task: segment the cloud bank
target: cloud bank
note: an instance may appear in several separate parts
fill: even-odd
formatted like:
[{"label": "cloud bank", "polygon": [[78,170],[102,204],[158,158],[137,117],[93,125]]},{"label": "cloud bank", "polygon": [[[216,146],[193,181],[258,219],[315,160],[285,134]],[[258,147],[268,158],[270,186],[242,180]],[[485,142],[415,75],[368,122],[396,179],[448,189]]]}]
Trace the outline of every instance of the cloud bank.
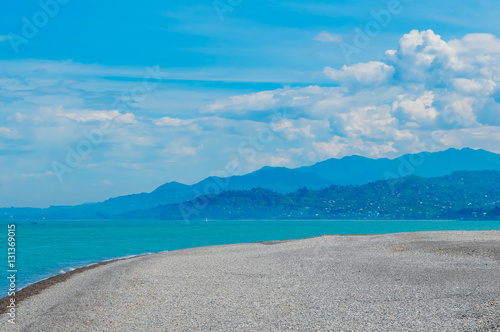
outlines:
[{"label": "cloud bank", "polygon": [[[357,153],[373,157],[382,157],[405,153],[417,152],[429,146],[429,141],[435,149],[470,146],[476,148],[483,148],[499,152],[497,136],[485,140],[486,132],[499,130],[500,109],[498,84],[500,79],[500,40],[491,34],[468,34],[461,39],[445,41],[431,30],[423,31],[414,30],[400,38],[398,49],[387,50],[383,60],[355,64],[337,69],[329,67],[324,68],[323,73],[326,77],[341,84],[339,88],[327,88],[316,86],[282,89],[232,97],[218,101],[208,106],[214,113],[266,111],[278,106],[291,108],[294,115],[304,121],[328,121],[329,141],[316,141],[308,148],[312,154],[317,153],[327,157],[337,157]],[[326,137],[326,133],[319,134],[313,131],[316,137]],[[439,139],[434,139],[436,131],[440,133]],[[257,107],[255,100],[261,101]]]},{"label": "cloud bank", "polygon": [[[18,197],[4,194],[4,204],[29,197],[51,196],[46,190],[62,193],[85,183],[90,197],[104,182],[110,189],[102,199],[134,189],[141,180],[145,190],[151,190],[165,180],[195,182],[222,168],[230,160],[238,159],[243,173],[252,171],[266,165],[296,167],[330,158],[356,154],[372,157],[393,157],[403,154],[463,147],[482,148],[500,153],[500,40],[492,34],[469,34],[460,39],[446,41],[434,32],[414,30],[403,36],[395,47],[386,51],[384,58],[337,68],[318,68],[318,74],[332,83],[328,86],[314,85],[254,91],[239,91],[221,88],[198,89],[163,83],[131,107],[116,106],[116,101],[125,99],[145,74],[137,69],[127,71],[128,76],[138,77],[137,81],[94,79],[83,75],[87,69],[98,70],[103,68],[65,62],[38,62],[13,66],[9,74],[0,74],[2,116],[0,126],[0,166],[4,170],[0,182],[5,192],[23,185],[35,188],[31,193],[19,193]],[[53,161],[63,162],[69,147],[74,147],[102,122],[112,122],[116,129],[105,136],[102,143],[86,156],[79,167],[59,185],[51,167]],[[337,42],[337,37],[324,32],[315,39],[328,43]],[[255,145],[255,154],[241,154],[241,144]]]}]

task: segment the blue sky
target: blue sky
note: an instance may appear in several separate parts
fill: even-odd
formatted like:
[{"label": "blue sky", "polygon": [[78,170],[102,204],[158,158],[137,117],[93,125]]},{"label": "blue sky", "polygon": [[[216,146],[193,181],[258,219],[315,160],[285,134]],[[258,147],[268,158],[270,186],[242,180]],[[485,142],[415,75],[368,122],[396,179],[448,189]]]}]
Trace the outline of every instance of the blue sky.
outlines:
[{"label": "blue sky", "polygon": [[[247,173],[267,165],[293,167],[311,164],[329,158],[357,154],[375,158],[453,147],[481,148],[500,153],[500,81],[500,26],[496,23],[500,5],[494,1],[463,1],[451,3],[442,1],[240,1],[236,0],[175,2],[155,1],[43,1],[9,2],[0,14],[0,206],[42,206],[100,201],[113,196],[152,190],[164,182],[177,181],[190,184],[214,174],[226,175]],[[228,171],[228,165],[238,164],[237,170]]]}]

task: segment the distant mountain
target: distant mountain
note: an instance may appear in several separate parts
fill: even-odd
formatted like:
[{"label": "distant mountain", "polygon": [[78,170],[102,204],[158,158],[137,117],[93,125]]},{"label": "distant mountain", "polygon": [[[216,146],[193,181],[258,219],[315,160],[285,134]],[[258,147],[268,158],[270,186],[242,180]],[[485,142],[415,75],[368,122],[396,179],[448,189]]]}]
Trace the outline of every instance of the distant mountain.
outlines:
[{"label": "distant mountain", "polygon": [[178,203],[192,199],[197,196],[193,191],[191,186],[175,182],[170,182],[162,185],[150,193],[144,193],[115,197],[100,203],[86,204],[85,208],[95,210],[107,215],[112,214],[122,213],[125,211],[130,211],[144,209],[164,204]]},{"label": "distant mountain", "polygon": [[152,192],[129,195],[112,198],[100,203],[92,203],[75,206],[57,206],[46,209],[14,208],[0,209],[0,218],[35,219],[103,219],[113,215],[134,211],[150,209],[160,205],[164,205],[180,203],[211,193],[219,193],[223,191],[248,190],[259,188],[265,189],[282,194],[290,193],[304,187],[314,190],[326,188],[333,184],[340,185],[360,185],[375,181],[414,175],[425,177],[434,177],[447,175],[460,170],[500,170],[500,155],[482,150],[475,150],[466,148],[461,150],[451,149],[444,151],[432,153],[427,152],[405,155],[395,159],[374,159],[358,156],[351,156],[338,159],[329,159],[313,165],[292,169],[281,167],[265,167],[255,172],[240,176],[234,176],[226,178],[216,177],[210,177],[192,185],[187,185],[176,182],[165,183]]},{"label": "distant mountain", "polygon": [[415,175],[425,177],[435,177],[447,175],[456,171],[465,170],[475,171],[484,170],[500,170],[500,155],[480,149],[476,150],[468,148],[459,150],[455,149],[432,153],[426,152],[404,155],[398,158],[392,159],[380,158],[382,159],[372,159],[359,156],[350,156],[339,159],[330,159],[308,166],[297,168],[296,170],[309,174],[314,174],[340,185],[357,184],[364,184],[375,181],[393,178],[397,178],[409,175]]},{"label": "distant mountain", "polygon": [[295,191],[300,188],[305,187],[312,189],[317,189],[328,187],[332,182],[322,178],[313,173],[302,173],[295,170],[280,167],[280,168],[265,167],[255,172],[240,176],[233,176],[228,178],[214,177],[209,177],[191,186],[175,182],[167,183],[159,187],[151,193],[144,193],[118,197],[109,199],[101,203],[91,204],[86,205],[87,209],[90,205],[104,213],[109,214],[113,214],[149,208],[163,204],[180,203],[208,193],[219,193],[225,190],[241,190],[257,188],[262,188],[267,189],[281,193],[286,193]]},{"label": "distant mountain", "polygon": [[443,177],[427,178],[411,176],[393,180],[383,180],[359,186],[333,186],[319,190],[311,190],[303,188],[293,193],[282,194],[259,188],[245,191],[227,191],[217,195],[206,195],[181,204],[166,205],[146,210],[127,213],[119,217],[124,218],[159,219],[174,220],[198,220],[213,219],[217,220],[256,219],[378,219],[382,220],[401,219],[437,219],[500,220],[500,171],[460,171]]},{"label": "distant mountain", "polygon": [[265,167],[255,172],[240,176],[233,176],[228,178],[214,177],[209,177],[198,183],[190,186],[176,182],[165,183],[152,192],[115,197],[99,203],[92,203],[75,206],[56,206],[45,209],[21,208],[8,208],[0,209],[0,219],[7,219],[11,217],[17,219],[104,219],[110,216],[131,211],[148,209],[163,204],[181,203],[209,193],[219,193],[225,190],[241,190],[257,188],[262,188],[271,190],[281,193],[293,192],[300,188],[305,187],[313,189],[320,189],[328,186],[333,183],[314,174],[304,173],[286,168],[279,168]]},{"label": "distant mountain", "polygon": [[256,188],[262,188],[281,193],[286,193],[295,191],[300,188],[305,187],[312,189],[318,189],[328,187],[332,182],[321,177],[313,173],[303,173],[296,170],[280,167],[264,167],[264,168],[242,176],[233,176],[229,178],[210,177],[193,186],[201,192],[205,192],[204,188],[212,183],[220,183],[220,188],[224,190],[242,190]]}]

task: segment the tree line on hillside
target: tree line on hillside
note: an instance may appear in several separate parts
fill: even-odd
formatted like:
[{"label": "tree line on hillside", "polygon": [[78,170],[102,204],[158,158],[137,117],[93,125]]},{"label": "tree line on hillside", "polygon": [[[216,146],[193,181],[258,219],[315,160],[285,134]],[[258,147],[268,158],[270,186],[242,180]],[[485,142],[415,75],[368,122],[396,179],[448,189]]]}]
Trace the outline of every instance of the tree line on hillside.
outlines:
[{"label": "tree line on hillside", "polygon": [[122,214],[119,218],[134,218],[176,220],[189,219],[193,220],[200,219],[234,220],[241,219],[379,219],[383,220],[398,219],[445,219],[500,220],[500,171],[460,171],[444,177],[428,178],[410,176],[398,179],[378,181],[364,185],[333,186],[320,190],[310,190],[306,188],[287,194],[282,194],[260,188],[249,190],[226,191],[216,195],[206,195],[181,204],[162,205],[151,209]]}]

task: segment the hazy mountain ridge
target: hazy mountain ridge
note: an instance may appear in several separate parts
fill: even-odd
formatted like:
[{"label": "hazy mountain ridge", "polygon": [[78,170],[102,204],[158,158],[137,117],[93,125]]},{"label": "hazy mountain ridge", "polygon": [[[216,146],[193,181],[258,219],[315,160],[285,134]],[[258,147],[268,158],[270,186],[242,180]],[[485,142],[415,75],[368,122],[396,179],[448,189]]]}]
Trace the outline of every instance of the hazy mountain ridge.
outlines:
[{"label": "hazy mountain ridge", "polygon": [[171,220],[189,219],[193,220],[216,219],[227,220],[244,219],[380,219],[384,220],[395,219],[493,219],[500,219],[500,171],[460,171],[443,177],[429,178],[410,176],[393,180],[383,180],[359,186],[341,186],[333,185],[328,188],[319,190],[309,190],[305,188],[289,194],[282,194],[259,188],[246,191],[226,191],[216,195],[206,195],[185,203],[161,206],[152,209],[122,214],[120,218],[162,219]]},{"label": "hazy mountain ridge", "polygon": [[307,173],[312,173],[329,180],[339,185],[360,184],[365,184],[370,182],[392,178],[397,178],[409,175],[415,175],[425,177],[435,177],[444,176],[462,170],[478,171],[487,169],[492,170],[500,170],[500,155],[480,149],[476,150],[468,148],[459,150],[455,149],[450,149],[438,152],[423,152],[415,154],[409,154],[393,159],[382,158],[378,159],[374,159],[358,156],[350,156],[339,159],[330,159],[308,166],[297,168],[296,170]]},{"label": "hazy mountain ridge", "polygon": [[316,190],[328,187],[333,184],[338,185],[360,185],[375,181],[412,175],[419,175],[425,177],[443,176],[459,170],[500,170],[500,155],[483,150],[464,149],[460,150],[450,149],[445,151],[431,153],[427,152],[405,155],[395,159],[374,159],[358,156],[351,156],[338,159],[330,159],[308,166],[292,169],[281,167],[265,167],[252,173],[226,178],[210,177],[192,185],[187,185],[176,182],[165,183],[150,193],[144,193],[115,197],[99,203],[92,203],[75,206],[55,206],[45,209],[21,208],[6,208],[0,209],[0,218],[35,219],[49,218],[54,219],[101,219],[116,215],[134,211],[151,209],[161,205],[175,204],[185,202],[209,193],[219,193],[223,191],[247,190],[261,188],[282,194],[290,193],[304,187]]}]

